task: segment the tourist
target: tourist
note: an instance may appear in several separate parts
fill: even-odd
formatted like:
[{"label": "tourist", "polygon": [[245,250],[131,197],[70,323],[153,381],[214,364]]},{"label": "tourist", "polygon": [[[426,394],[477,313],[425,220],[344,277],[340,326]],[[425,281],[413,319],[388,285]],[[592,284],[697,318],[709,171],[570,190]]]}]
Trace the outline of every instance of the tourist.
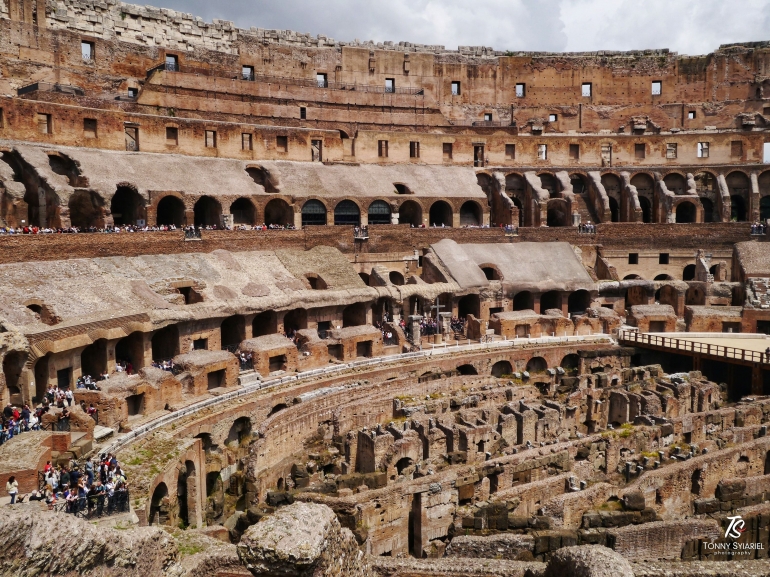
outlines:
[{"label": "tourist", "polygon": [[18,488],[19,486],[15,476],[10,476],[6,484],[6,491],[9,495],[11,499],[10,504],[15,504],[18,493]]}]

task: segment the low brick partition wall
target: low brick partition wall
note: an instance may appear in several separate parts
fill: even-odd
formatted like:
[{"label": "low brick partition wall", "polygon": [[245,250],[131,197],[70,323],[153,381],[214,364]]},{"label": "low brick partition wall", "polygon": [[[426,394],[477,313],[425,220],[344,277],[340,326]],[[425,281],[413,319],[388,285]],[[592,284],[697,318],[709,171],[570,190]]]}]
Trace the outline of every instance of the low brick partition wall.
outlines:
[{"label": "low brick partition wall", "polygon": [[56,451],[65,450],[69,445],[70,433],[60,433],[55,435],[46,431],[32,431],[18,435],[4,443],[0,448],[0,496],[7,496],[6,483],[10,476],[15,476],[19,484],[19,496],[38,488],[38,471],[42,470],[46,462],[52,458],[52,449],[54,445],[54,436],[56,436]]},{"label": "low brick partition wall", "polygon": [[607,531],[607,545],[629,560],[681,560],[685,543],[693,539],[700,538],[717,539],[722,535],[718,522],[714,520],[687,519],[680,521],[662,521],[638,525],[632,525]]}]

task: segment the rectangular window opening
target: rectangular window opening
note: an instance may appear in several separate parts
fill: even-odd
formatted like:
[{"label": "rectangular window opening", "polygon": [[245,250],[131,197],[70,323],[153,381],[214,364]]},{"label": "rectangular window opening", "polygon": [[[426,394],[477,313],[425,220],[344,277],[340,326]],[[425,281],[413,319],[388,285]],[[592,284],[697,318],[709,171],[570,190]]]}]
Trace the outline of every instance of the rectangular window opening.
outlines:
[{"label": "rectangular window opening", "polygon": [[453,144],[451,143],[443,143],[442,146],[443,159],[446,160],[451,160],[453,156]]},{"label": "rectangular window opening", "polygon": [[547,160],[547,145],[545,144],[539,144],[537,154],[538,160]]},{"label": "rectangular window opening", "polygon": [[242,79],[248,81],[254,81],[255,77],[254,70],[254,66],[242,66]]},{"label": "rectangular window opening", "polygon": [[307,111],[306,107],[300,107],[300,119],[301,119],[305,120],[307,117]]},{"label": "rectangular window opening", "polygon": [[666,146],[666,158],[669,159],[676,159],[677,157],[677,144],[675,143],[667,143]]},{"label": "rectangular window opening", "polygon": [[515,86],[515,91],[516,97],[520,98],[524,98],[526,94],[526,85],[523,83],[517,83]]},{"label": "rectangular window opening", "polygon": [[696,111],[689,111],[688,114],[688,119],[690,119],[691,120],[696,118]]},{"label": "rectangular window opening", "polygon": [[131,98],[136,98],[138,95],[138,88],[133,87],[129,87],[128,90],[128,97]]},{"label": "rectangular window opening", "polygon": [[731,141],[731,156],[739,158],[743,155],[743,141]]},{"label": "rectangular window opening", "polygon": [[584,97],[591,97],[592,95],[592,83],[583,83],[581,87],[581,95]]},{"label": "rectangular window opening", "polygon": [[197,339],[193,340],[193,350],[207,350],[208,346],[208,339],[204,338],[199,338],[201,339]]},{"label": "rectangular window opening", "polygon": [[646,148],[644,143],[636,143],[634,148],[635,154],[635,158],[638,159],[644,159],[646,156]]},{"label": "rectangular window opening", "polygon": [[210,130],[205,130],[205,147],[210,148],[217,148],[217,135],[216,131]]},{"label": "rectangular window opening", "polygon": [[638,263],[638,257],[639,257],[638,253],[629,253],[628,258],[628,264],[637,265]]},{"label": "rectangular window opening", "polygon": [[550,114],[549,117],[549,122],[556,122],[558,119],[558,115],[556,114]]},{"label": "rectangular window opening", "polygon": [[84,62],[93,62],[95,53],[95,46],[93,42],[87,41],[81,41],[81,50],[82,58]]},{"label": "rectangular window opening", "polygon": [[171,54],[167,54],[165,57],[165,68],[167,71],[171,71],[175,72],[179,70],[178,61],[178,56]]},{"label": "rectangular window opening", "polygon": [[660,253],[659,256],[659,264],[664,265],[668,265],[669,263],[669,253]]},{"label": "rectangular window opening", "polygon": [[570,144],[569,147],[569,158],[573,160],[578,160],[580,156],[580,145],[578,144]]},{"label": "rectangular window opening", "polygon": [[698,142],[697,147],[697,158],[709,158],[709,142]]},{"label": "rectangular window opening", "polygon": [[84,118],[84,137],[89,138],[97,138],[97,119]]},{"label": "rectangular window opening", "polygon": [[493,120],[493,116],[492,113],[484,113],[484,121],[486,122],[490,122]]},{"label": "rectangular window opening", "polygon": [[311,160],[314,162],[322,162],[323,158],[322,156],[323,150],[323,141],[319,139],[312,139],[311,142]]},{"label": "rectangular window opening", "polygon": [[386,140],[379,140],[378,143],[378,157],[383,158],[387,158],[388,156],[388,141]]},{"label": "rectangular window opening", "polygon": [[325,73],[317,73],[316,76],[317,86],[321,88],[327,88],[328,86],[327,74]]},{"label": "rectangular window opening", "polygon": [[515,144],[506,144],[505,147],[505,157],[507,160],[511,160],[515,159]]},{"label": "rectangular window opening", "polygon": [[385,81],[385,92],[388,93],[394,93],[395,91],[395,79],[393,78],[386,78]]},{"label": "rectangular window opening", "polygon": [[411,141],[410,144],[410,158],[420,158],[420,145],[419,141]]},{"label": "rectangular window opening", "polygon": [[178,145],[178,127],[166,127],[166,144],[169,145],[174,145],[174,146]]},{"label": "rectangular window opening", "polygon": [[276,136],[276,149],[280,152],[288,152],[288,136]]},{"label": "rectangular window opening", "polygon": [[461,93],[461,83],[458,81],[453,81],[451,84],[451,94],[454,96],[459,96]]},{"label": "rectangular window opening", "polygon": [[247,151],[253,151],[253,141],[252,134],[248,133],[242,133],[242,150]]},{"label": "rectangular window opening", "polygon": [[39,133],[44,134],[52,134],[51,119],[51,115],[44,113],[38,113],[37,116],[38,129]]},{"label": "rectangular window opening", "polygon": [[651,85],[651,91],[652,95],[660,95],[662,91],[662,82],[660,81],[653,81]]}]

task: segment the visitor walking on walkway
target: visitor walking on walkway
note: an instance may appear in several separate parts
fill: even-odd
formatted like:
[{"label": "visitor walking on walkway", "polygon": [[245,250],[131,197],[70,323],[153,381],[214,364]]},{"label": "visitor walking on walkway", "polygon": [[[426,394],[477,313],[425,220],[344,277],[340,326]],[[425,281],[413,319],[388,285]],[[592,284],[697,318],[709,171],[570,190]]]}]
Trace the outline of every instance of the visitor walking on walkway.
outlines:
[{"label": "visitor walking on walkway", "polygon": [[16,498],[18,493],[18,483],[15,478],[15,476],[10,476],[8,481],[6,484],[6,491],[9,495],[11,499],[10,503],[13,504],[16,502]]}]

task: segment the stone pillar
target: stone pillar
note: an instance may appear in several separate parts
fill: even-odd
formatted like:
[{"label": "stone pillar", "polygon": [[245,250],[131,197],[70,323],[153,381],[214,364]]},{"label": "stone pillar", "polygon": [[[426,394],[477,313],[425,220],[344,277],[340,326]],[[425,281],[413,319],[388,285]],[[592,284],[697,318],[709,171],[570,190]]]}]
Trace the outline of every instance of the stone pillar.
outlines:
[{"label": "stone pillar", "polygon": [[412,336],[412,340],[414,344],[419,344],[421,336],[420,331],[420,323],[423,318],[422,315],[409,315],[408,320],[408,326],[410,330]]},{"label": "stone pillar", "polygon": [[302,216],[301,211],[298,211],[294,213],[294,225],[296,229],[301,229],[302,227]]}]

